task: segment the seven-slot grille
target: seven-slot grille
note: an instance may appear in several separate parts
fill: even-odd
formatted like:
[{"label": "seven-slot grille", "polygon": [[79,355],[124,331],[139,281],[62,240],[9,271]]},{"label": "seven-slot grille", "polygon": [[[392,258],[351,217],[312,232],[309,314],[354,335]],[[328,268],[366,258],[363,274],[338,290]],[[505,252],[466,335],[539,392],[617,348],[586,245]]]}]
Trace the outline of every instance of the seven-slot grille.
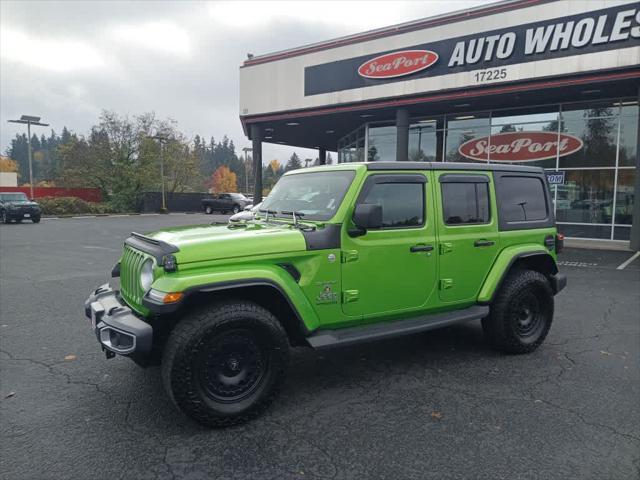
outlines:
[{"label": "seven-slot grille", "polygon": [[125,244],[121,260],[120,275],[120,285],[122,294],[127,303],[137,306],[141,306],[141,303],[144,292],[140,283],[140,276],[143,263],[149,257]]}]

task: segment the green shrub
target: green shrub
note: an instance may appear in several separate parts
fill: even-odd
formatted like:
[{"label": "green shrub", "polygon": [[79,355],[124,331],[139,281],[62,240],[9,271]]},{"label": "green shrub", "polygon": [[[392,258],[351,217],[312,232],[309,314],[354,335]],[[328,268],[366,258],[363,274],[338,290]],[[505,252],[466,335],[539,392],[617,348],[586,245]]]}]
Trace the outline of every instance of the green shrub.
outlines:
[{"label": "green shrub", "polygon": [[96,214],[115,213],[113,206],[107,203],[98,203],[88,202],[75,197],[45,197],[36,199],[42,209],[43,215],[64,215],[87,214]]}]

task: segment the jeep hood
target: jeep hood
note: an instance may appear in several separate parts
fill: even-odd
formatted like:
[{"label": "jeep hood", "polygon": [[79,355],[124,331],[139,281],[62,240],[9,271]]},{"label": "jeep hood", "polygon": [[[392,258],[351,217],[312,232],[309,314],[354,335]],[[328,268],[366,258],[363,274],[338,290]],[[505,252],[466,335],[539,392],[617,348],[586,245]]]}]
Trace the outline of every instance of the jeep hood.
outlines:
[{"label": "jeep hood", "polygon": [[175,255],[179,265],[184,263],[282,253],[306,250],[306,244],[303,236],[298,229],[288,225],[269,225],[254,223],[244,227],[221,225],[201,225],[172,228],[144,235],[173,245],[179,249]]}]

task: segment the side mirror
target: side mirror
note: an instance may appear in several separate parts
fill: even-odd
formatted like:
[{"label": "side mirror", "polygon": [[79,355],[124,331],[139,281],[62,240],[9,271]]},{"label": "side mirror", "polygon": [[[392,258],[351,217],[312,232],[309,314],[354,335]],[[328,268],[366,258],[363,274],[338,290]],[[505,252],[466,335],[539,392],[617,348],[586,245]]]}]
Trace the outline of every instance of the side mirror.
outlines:
[{"label": "side mirror", "polygon": [[356,206],[353,215],[353,221],[357,228],[348,233],[353,237],[364,235],[368,229],[380,228],[382,225],[382,206],[375,204],[360,204]]}]

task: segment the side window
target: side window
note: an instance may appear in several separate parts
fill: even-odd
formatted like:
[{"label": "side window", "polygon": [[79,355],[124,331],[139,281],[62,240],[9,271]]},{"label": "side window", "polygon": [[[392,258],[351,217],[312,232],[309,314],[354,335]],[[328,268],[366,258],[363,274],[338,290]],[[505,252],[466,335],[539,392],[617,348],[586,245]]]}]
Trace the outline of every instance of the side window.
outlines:
[{"label": "side window", "polygon": [[536,177],[520,177],[514,176],[504,178],[501,183],[501,214],[504,221],[509,222],[536,221],[545,220],[548,216],[545,192],[545,186],[542,180]]},{"label": "side window", "polygon": [[441,183],[442,198],[444,218],[445,225],[482,224],[490,222],[489,183],[484,183],[447,181],[446,183]]},{"label": "side window", "polygon": [[424,224],[425,195],[423,183],[395,183],[377,183],[373,185],[364,198],[360,203],[375,204],[381,205],[383,210],[383,228],[398,228],[417,227]]}]

